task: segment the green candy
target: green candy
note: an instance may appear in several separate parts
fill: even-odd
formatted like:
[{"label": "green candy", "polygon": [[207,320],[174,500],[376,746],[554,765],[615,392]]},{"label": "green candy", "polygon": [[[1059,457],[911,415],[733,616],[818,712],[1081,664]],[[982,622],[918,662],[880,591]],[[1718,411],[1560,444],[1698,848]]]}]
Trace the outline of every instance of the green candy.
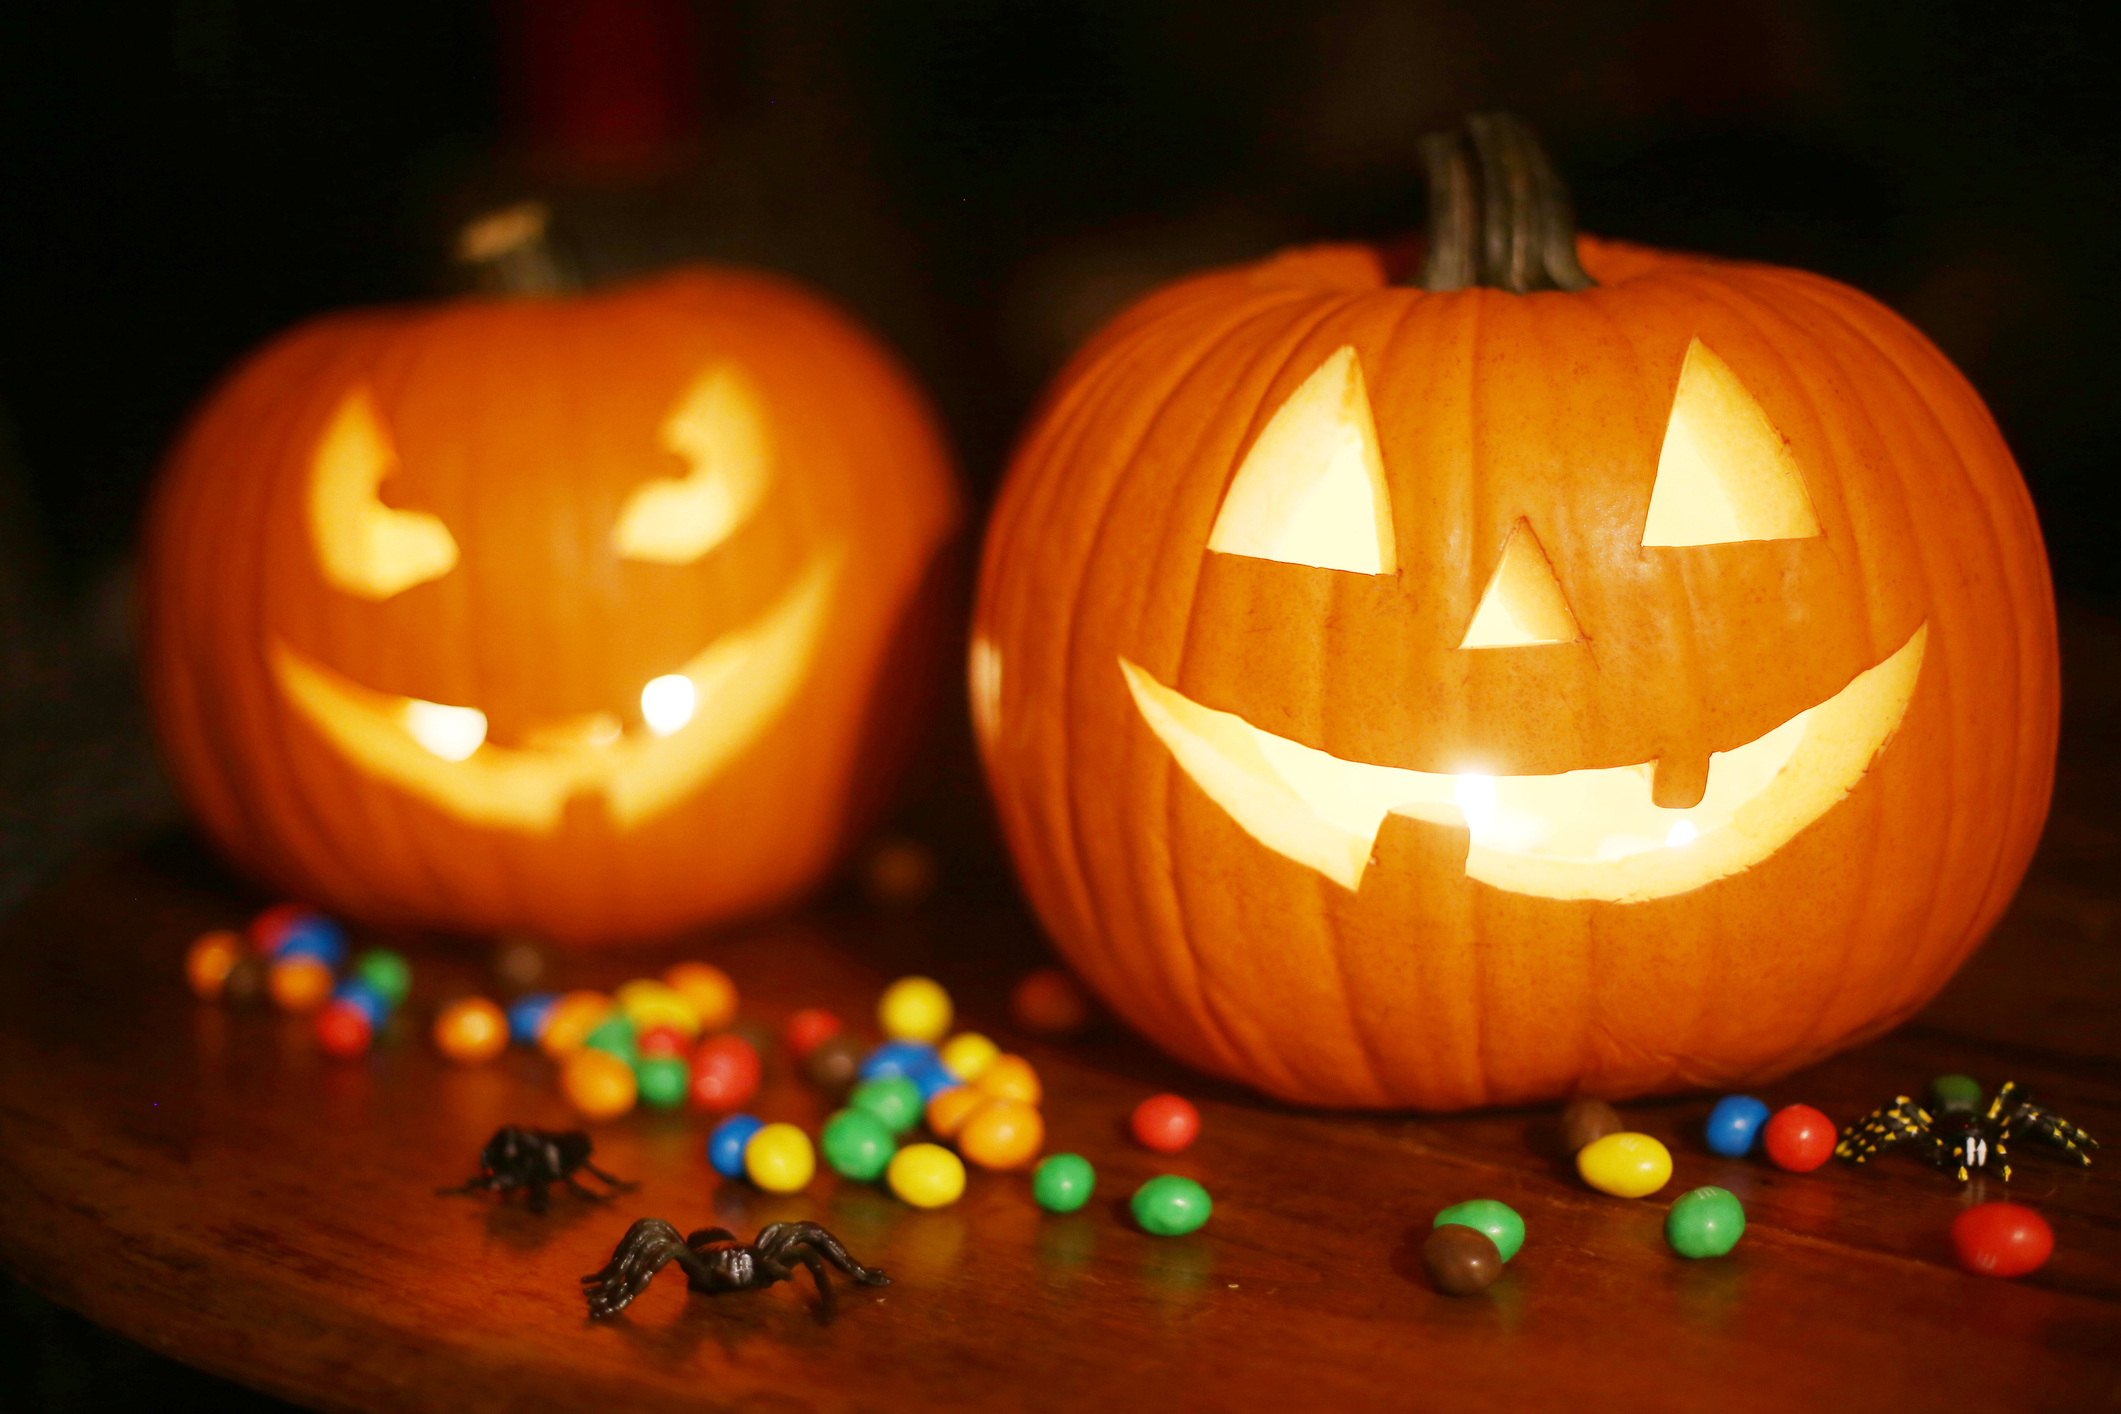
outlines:
[{"label": "green candy", "polygon": [[689,1066],[682,1057],[660,1055],[642,1058],[634,1065],[640,1102],[649,1108],[661,1110],[673,1109],[684,1103],[689,1087]]},{"label": "green candy", "polygon": [[924,1108],[917,1085],[902,1075],[865,1081],[855,1086],[849,1097],[850,1107],[867,1112],[882,1122],[894,1136],[907,1132],[919,1122]]},{"label": "green candy", "polygon": [[1150,1179],[1137,1190],[1131,1201],[1132,1215],[1145,1232],[1161,1236],[1177,1236],[1195,1231],[1207,1221],[1212,1211],[1212,1202],[1206,1190],[1193,1179],[1167,1174]]},{"label": "green candy", "polygon": [[1692,1259],[1722,1256],[1731,1251],[1745,1230],[1744,1208],[1734,1194],[1720,1187],[1706,1186],[1686,1193],[1673,1203],[1666,1220],[1666,1234],[1669,1244],[1680,1256]]},{"label": "green candy", "polygon": [[640,1060],[632,1022],[622,1014],[614,1013],[592,1030],[583,1042],[586,1047],[602,1050],[616,1056],[631,1066],[637,1066]]},{"label": "green candy", "polygon": [[1058,1213],[1069,1213],[1081,1209],[1092,1196],[1095,1184],[1095,1170],[1087,1160],[1072,1152],[1051,1155],[1040,1163],[1034,1174],[1033,1191],[1035,1200],[1043,1209]]},{"label": "green candy", "polygon": [[1938,1076],[1932,1081],[1930,1089],[1938,1109],[1943,1111],[1972,1110],[1979,1107],[1982,1097],[1982,1088],[1972,1077],[1959,1074]]},{"label": "green candy", "polygon": [[1505,1264],[1515,1256],[1523,1245],[1526,1229],[1521,1216],[1506,1204],[1490,1199],[1474,1199],[1448,1207],[1437,1214],[1431,1229],[1448,1224],[1458,1224],[1480,1231],[1491,1239]]},{"label": "green candy", "polygon": [[411,986],[411,969],[404,957],[389,949],[372,949],[363,952],[355,960],[352,971],[355,978],[365,983],[394,1008],[403,1002]]},{"label": "green candy", "polygon": [[864,1182],[874,1181],[884,1174],[898,1147],[895,1137],[884,1121],[867,1109],[849,1108],[838,1111],[828,1119],[821,1132],[820,1145],[827,1164],[837,1173],[849,1179]]}]

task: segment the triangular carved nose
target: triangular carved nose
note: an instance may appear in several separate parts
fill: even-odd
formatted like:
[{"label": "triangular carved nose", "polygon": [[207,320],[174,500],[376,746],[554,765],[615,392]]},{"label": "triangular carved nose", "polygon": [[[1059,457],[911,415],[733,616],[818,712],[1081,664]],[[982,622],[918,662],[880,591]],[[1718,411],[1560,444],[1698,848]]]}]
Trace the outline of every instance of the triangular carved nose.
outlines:
[{"label": "triangular carved nose", "polygon": [[1499,564],[1482,595],[1459,648],[1489,648],[1579,641],[1583,636],[1544,550],[1527,521],[1522,519],[1512,529]]}]

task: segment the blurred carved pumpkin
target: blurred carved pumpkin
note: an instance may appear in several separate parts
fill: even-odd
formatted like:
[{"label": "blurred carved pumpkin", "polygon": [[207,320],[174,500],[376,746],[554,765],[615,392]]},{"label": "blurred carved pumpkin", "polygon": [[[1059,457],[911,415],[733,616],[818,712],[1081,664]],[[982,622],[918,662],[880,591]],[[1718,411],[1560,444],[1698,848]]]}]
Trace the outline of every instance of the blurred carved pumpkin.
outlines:
[{"label": "blurred carved pumpkin", "polygon": [[1974,391],[1918,333],[1865,296],[1815,276],[1574,238],[1558,183],[1521,127],[1476,120],[1477,170],[1456,138],[1430,147],[1436,196],[1420,287],[1394,285],[1378,250],[1322,246],[1182,282],[1127,311],[1064,371],[1009,473],[986,544],[971,658],[974,713],[990,783],[1027,890],[1069,959],[1119,1013],[1182,1059],[1295,1101],[1438,1109],[1759,1083],[1904,1019],[1939,988],[2007,904],[2039,834],[2051,786],[2059,702],[2052,597],[2033,509],[2013,462]]},{"label": "blurred carved pumpkin", "polygon": [[936,559],[960,512],[946,455],[923,399],[894,361],[841,316],[792,285],[765,275],[693,267],[599,294],[484,299],[329,316],[279,338],[239,368],[198,413],[167,464],[148,528],[145,579],[148,687],[165,752],[200,821],[233,858],[286,891],[366,917],[472,929],[523,928],[578,942],[645,935],[770,905],[819,878],[890,768],[912,690],[905,653],[936,636]]}]

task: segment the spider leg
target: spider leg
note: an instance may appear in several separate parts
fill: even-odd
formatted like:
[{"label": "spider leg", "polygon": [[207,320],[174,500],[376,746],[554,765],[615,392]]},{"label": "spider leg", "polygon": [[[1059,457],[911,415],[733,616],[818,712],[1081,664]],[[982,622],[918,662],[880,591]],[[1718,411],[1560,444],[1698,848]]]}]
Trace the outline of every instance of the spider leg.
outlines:
[{"label": "spider leg", "polygon": [[1999,1130],[2000,1139],[2007,1139],[2020,1129],[2029,1131],[2049,1144],[2066,1150],[2078,1158],[2084,1166],[2091,1166],[2091,1153],[2099,1148],[2098,1142],[2077,1125],[2039,1105],[2027,1101],[2019,1103],[2003,1122]]},{"label": "spider leg", "polygon": [[736,1235],[728,1229],[720,1227],[713,1227],[696,1230],[686,1236],[685,1243],[690,1248],[696,1249],[715,1242],[737,1242]]},{"label": "spider leg", "polygon": [[538,1178],[525,1185],[528,1191],[527,1206],[532,1213],[539,1214],[546,1212],[549,1206],[549,1185],[547,1181]]},{"label": "spider leg", "polygon": [[637,1181],[629,1181],[620,1179],[603,1171],[585,1159],[579,1166],[617,1191],[632,1191],[640,1186]]},{"label": "spider leg", "polygon": [[1891,1105],[1881,1107],[1845,1129],[1834,1152],[1846,1161],[1861,1164],[1880,1152],[1898,1143],[1918,1140],[1929,1136],[1931,1120],[1929,1115],[1907,1095],[1896,1097]]},{"label": "spider leg", "polygon": [[435,1189],[436,1196],[453,1196],[470,1194],[476,1192],[505,1191],[507,1186],[504,1180],[495,1175],[480,1174],[458,1186]]},{"label": "spider leg", "polygon": [[821,1324],[829,1324],[835,1316],[835,1304],[833,1286],[825,1263],[808,1242],[795,1250],[794,1255],[811,1273],[819,1298],[819,1320]]},{"label": "spider leg", "polygon": [[663,1267],[675,1259],[696,1281],[711,1281],[714,1267],[685,1244],[672,1224],[660,1219],[646,1218],[632,1224],[604,1268],[581,1278],[592,1318],[616,1315],[641,1294]]},{"label": "spider leg", "polygon": [[804,1245],[809,1246],[858,1283],[869,1286],[890,1285],[890,1278],[880,1269],[864,1267],[851,1256],[837,1238],[817,1223],[775,1223],[760,1232],[756,1245],[759,1250],[778,1257]]},{"label": "spider leg", "polygon": [[585,1186],[572,1175],[568,1174],[561,1179],[572,1193],[589,1200],[599,1202],[610,1202],[612,1195],[598,1192]]}]

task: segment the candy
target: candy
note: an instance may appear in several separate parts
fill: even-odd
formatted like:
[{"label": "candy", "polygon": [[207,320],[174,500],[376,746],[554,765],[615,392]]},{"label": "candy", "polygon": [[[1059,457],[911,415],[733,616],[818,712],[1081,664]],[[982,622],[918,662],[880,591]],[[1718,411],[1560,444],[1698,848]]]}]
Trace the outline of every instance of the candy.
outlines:
[{"label": "candy", "polygon": [[863,1059],[858,1072],[861,1081],[899,1076],[914,1078],[917,1072],[938,1063],[936,1048],[922,1041],[890,1041],[874,1048]]},{"label": "candy", "polygon": [[253,953],[239,958],[229,970],[222,986],[221,996],[224,1001],[239,1006],[245,1006],[255,1002],[268,988],[269,963]]},{"label": "candy", "polygon": [[504,988],[513,991],[527,990],[535,986],[544,976],[547,965],[546,954],[534,934],[515,933],[504,935],[498,940],[490,961],[493,974]]},{"label": "candy", "polygon": [[614,1010],[597,1023],[584,1038],[583,1046],[610,1052],[630,1065],[637,1063],[640,1058],[633,1023],[621,1012]]},{"label": "candy", "polygon": [[347,947],[344,931],[337,923],[322,915],[312,913],[292,922],[282,933],[279,947],[273,953],[276,960],[305,956],[314,957],[328,968],[337,969],[345,959]]},{"label": "candy", "polygon": [[371,1045],[373,1028],[366,1012],[359,1006],[343,1000],[335,1000],[323,1007],[317,1014],[314,1026],[320,1048],[335,1058],[352,1059],[366,1053]]},{"label": "candy", "polygon": [[1011,1099],[989,1099],[967,1117],[955,1137],[958,1150],[964,1158],[987,1169],[1006,1170],[1021,1167],[1035,1157],[1044,1140],[1043,1121],[1037,1108]]},{"label": "candy", "polygon": [[433,1029],[434,1042],[446,1057],[460,1065],[475,1065],[490,1060],[504,1049],[508,1038],[507,1020],[494,1002],[482,997],[468,997],[447,1005],[437,1016]]},{"label": "candy", "polygon": [[859,1108],[847,1108],[837,1112],[828,1119],[821,1133],[820,1142],[827,1163],[836,1173],[853,1180],[869,1183],[883,1175],[898,1147],[892,1131],[873,1114]]},{"label": "candy", "polygon": [[568,1056],[561,1069],[561,1088],[568,1101],[589,1120],[607,1120],[623,1115],[634,1107],[638,1092],[637,1079],[631,1067],[610,1052],[585,1047]]},{"label": "candy", "polygon": [[612,999],[601,992],[579,990],[563,994],[551,1007],[538,1038],[539,1047],[553,1059],[564,1059],[582,1048],[588,1036],[613,1010]]},{"label": "candy", "polygon": [[1502,1262],[1507,1263],[1521,1249],[1525,1236],[1525,1226],[1520,1215],[1507,1205],[1493,1199],[1473,1199],[1453,1205],[1439,1212],[1432,1222],[1432,1228],[1454,1223],[1480,1231],[1490,1239]]},{"label": "candy", "polygon": [[659,1110],[675,1109],[687,1099],[690,1069],[685,1058],[672,1054],[644,1055],[635,1066],[635,1071],[640,1102],[648,1108]]},{"label": "candy", "polygon": [[1824,1164],[1833,1151],[1837,1138],[1835,1126],[1821,1111],[1807,1105],[1793,1104],[1777,1112],[1762,1129],[1762,1143],[1770,1160],[1779,1167],[1792,1172],[1810,1172]]},{"label": "candy", "polygon": [[1580,1098],[1570,1102],[1563,1110],[1560,1123],[1564,1148],[1569,1154],[1576,1154],[1590,1144],[1608,1135],[1623,1132],[1626,1126],[1613,1107],[1605,1101],[1591,1098]]},{"label": "candy", "polygon": [[746,1173],[757,1186],[769,1192],[786,1194],[798,1191],[807,1185],[815,1174],[816,1156],[810,1138],[802,1129],[790,1123],[771,1123],[762,1127],[747,1143],[744,1153]]},{"label": "candy", "polygon": [[351,970],[353,977],[365,983],[383,998],[388,1007],[394,1008],[402,1004],[410,990],[412,978],[410,965],[402,955],[389,949],[376,948],[363,951],[355,959]]},{"label": "candy", "polygon": [[327,1000],[333,985],[332,970],[314,956],[303,955],[272,963],[267,976],[267,988],[275,1004],[285,1011],[303,1013],[314,1010]]},{"label": "candy", "polygon": [[1424,1243],[1422,1254],[1423,1266],[1437,1291],[1453,1295],[1475,1294],[1491,1285],[1502,1273],[1504,1262],[1497,1247],[1484,1231],[1456,1223],[1436,1226]]},{"label": "candy", "polygon": [[202,1000],[216,1000],[221,994],[229,974],[243,955],[243,941],[231,930],[217,930],[200,935],[188,949],[185,962],[187,982],[194,994]]},{"label": "candy", "polygon": [[1198,1135],[1201,1122],[1197,1109],[1188,1101],[1176,1094],[1160,1094],[1145,1099],[1138,1104],[1130,1118],[1130,1130],[1137,1142],[1152,1150],[1163,1153],[1177,1153],[1188,1147]]},{"label": "candy", "polygon": [[643,1058],[654,1056],[683,1058],[689,1056],[691,1048],[690,1038],[680,1031],[671,1027],[658,1025],[639,1031],[635,1038],[636,1048]]},{"label": "candy", "polygon": [[1198,1182],[1182,1176],[1166,1174],[1147,1180],[1132,1196],[1130,1207],[1137,1224],[1146,1232],[1161,1236],[1179,1236],[1198,1230],[1211,1216],[1212,1204],[1209,1194]]},{"label": "candy", "polygon": [[783,1040],[792,1055],[799,1061],[807,1059],[818,1046],[841,1031],[843,1025],[836,1016],[825,1010],[814,1008],[805,1008],[792,1015],[783,1029]]},{"label": "candy", "polygon": [[1944,1112],[1977,1109],[1982,1098],[1982,1088],[1973,1078],[1960,1074],[1937,1076],[1931,1083],[1930,1090],[1937,1109]]},{"label": "candy", "polygon": [[954,1136],[974,1111],[991,1102],[993,1098],[970,1086],[960,1085],[944,1089],[928,1099],[925,1111],[925,1120],[930,1130],[939,1137],[947,1139]]},{"label": "candy", "polygon": [[983,1035],[971,1031],[954,1035],[943,1044],[938,1053],[941,1064],[948,1069],[957,1082],[973,1082],[1000,1055],[999,1046]]},{"label": "candy", "polygon": [[654,1027],[665,1027],[679,1031],[689,1038],[699,1035],[700,1023],[698,1010],[685,995],[667,983],[656,979],[637,979],[624,984],[613,993],[615,1004],[639,1032]]},{"label": "candy", "polygon": [[724,1177],[741,1178],[745,1176],[744,1152],[749,1140],[765,1125],[761,1119],[747,1113],[737,1113],[726,1118],[710,1133],[707,1143],[707,1156],[713,1170]]},{"label": "candy", "polygon": [[886,1170],[887,1183],[895,1195],[911,1206],[932,1209],[952,1204],[963,1194],[966,1180],[965,1169],[957,1155],[936,1144],[917,1143],[900,1149],[892,1158]]},{"label": "candy", "polygon": [[550,993],[526,993],[512,1001],[507,1012],[511,1042],[525,1046],[537,1044],[558,1000],[557,995]]},{"label": "candy", "polygon": [[895,909],[911,907],[925,898],[935,882],[938,867],[933,852],[921,842],[901,837],[881,841],[864,860],[861,871],[864,886],[872,902],[882,908]]},{"label": "candy", "polygon": [[1090,1018],[1090,1004],[1081,987],[1069,973],[1057,968],[1045,968],[1026,974],[1013,990],[1009,1004],[1010,1018],[1021,1028],[1042,1035],[1069,1035],[1084,1029]]},{"label": "candy", "polygon": [[1663,1144],[1652,1137],[1638,1133],[1622,1132],[1606,1135],[1583,1148],[1576,1156],[1579,1175],[1593,1188],[1617,1196],[1632,1198],[1645,1196],[1663,1187],[1672,1173],[1671,1155]]},{"label": "candy", "polygon": [[1042,1086],[1034,1069],[1020,1055],[1004,1054],[996,1058],[984,1069],[975,1085],[984,1093],[996,1098],[1015,1099],[1031,1105],[1039,1104],[1042,1097]]},{"label": "candy", "polygon": [[850,1106],[869,1112],[882,1122],[894,1135],[905,1133],[919,1121],[923,1109],[918,1090],[912,1081],[902,1076],[893,1076],[863,1081],[854,1087],[849,1097]]},{"label": "candy", "polygon": [[711,1033],[726,1029],[735,1018],[738,1008],[738,993],[731,979],[719,969],[703,962],[691,961],[678,963],[665,971],[662,979],[684,997],[694,1010],[701,1033]]},{"label": "candy", "polygon": [[809,1082],[829,1096],[837,1097],[845,1093],[856,1081],[861,1062],[868,1048],[853,1037],[843,1033],[828,1038],[814,1047],[804,1062],[804,1073]]},{"label": "candy", "polygon": [[947,1034],[953,1015],[953,1007],[948,993],[934,980],[918,975],[899,979],[886,988],[877,1003],[877,1021],[886,1038],[934,1043]]},{"label": "candy", "polygon": [[355,977],[340,983],[332,993],[332,1004],[345,1003],[361,1011],[372,1031],[381,1028],[390,1011],[390,1004],[367,983]]},{"label": "candy", "polygon": [[1742,1157],[1752,1148],[1761,1126],[1769,1117],[1769,1110],[1763,1102],[1751,1096],[1731,1095],[1719,1100],[1706,1120],[1704,1135],[1707,1146],[1714,1153],[1727,1157]]},{"label": "candy", "polygon": [[691,1102],[695,1108],[711,1112],[733,1111],[749,1102],[757,1092],[761,1077],[761,1064],[757,1051],[741,1036],[724,1033],[709,1038],[697,1047],[691,1061]]},{"label": "candy", "polygon": [[252,950],[261,956],[269,958],[277,953],[291,928],[297,923],[309,917],[316,916],[316,911],[305,905],[290,903],[282,903],[264,909],[252,919],[247,929]]},{"label": "candy", "polygon": [[1679,1256],[1692,1259],[1723,1256],[1733,1249],[1746,1227],[1743,1206],[1734,1194],[1720,1187],[1705,1186],[1691,1191],[1674,1201],[1667,1215],[1665,1230],[1668,1243]]},{"label": "candy", "polygon": [[1072,1152],[1051,1155],[1040,1164],[1034,1174],[1033,1197],[1043,1209],[1058,1213],[1070,1213],[1079,1210],[1090,1200],[1095,1186],[1095,1170],[1086,1159]]},{"label": "candy", "polygon": [[2025,1275],[2042,1266],[2052,1253],[2054,1239],[2051,1227],[2037,1212],[2016,1204],[2000,1201],[1977,1204],[1959,1213],[1951,1225],[1951,1239],[1961,1267],[1974,1274],[2009,1278]]}]

